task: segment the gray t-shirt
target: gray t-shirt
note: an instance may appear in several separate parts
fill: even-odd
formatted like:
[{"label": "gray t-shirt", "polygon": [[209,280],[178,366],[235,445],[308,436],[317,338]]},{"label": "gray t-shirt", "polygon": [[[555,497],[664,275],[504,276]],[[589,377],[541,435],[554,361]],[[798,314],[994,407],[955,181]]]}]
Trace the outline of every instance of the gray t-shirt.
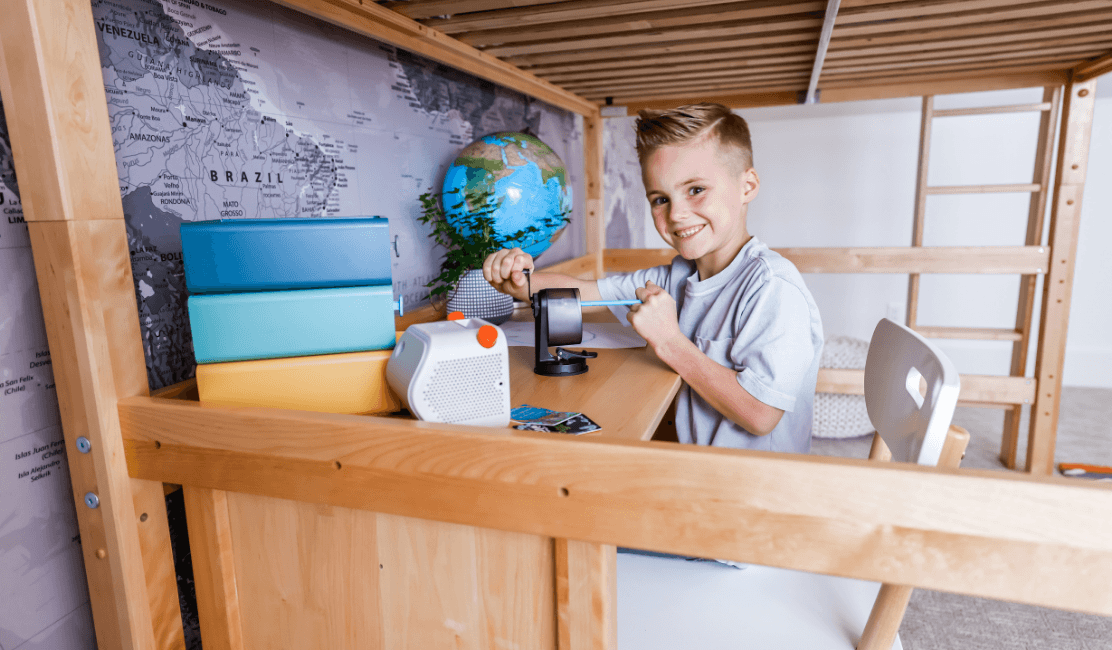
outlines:
[{"label": "gray t-shirt", "polygon": [[[695,263],[676,256],[671,264],[601,279],[597,284],[603,300],[635,299],[635,290],[651,281],[668,291],[677,303],[680,331],[713,361],[737,371],[737,382],[757,400],[786,412],[768,436],[755,436],[721,414],[684,383],[676,402],[676,424],[679,441],[714,446],[805,453],[810,449],[814,396],[823,340],[822,326],[818,309],[795,266],[754,237],[748,241],[728,267],[708,280],[700,281]],[[619,319],[628,324],[626,307],[611,308]]]}]

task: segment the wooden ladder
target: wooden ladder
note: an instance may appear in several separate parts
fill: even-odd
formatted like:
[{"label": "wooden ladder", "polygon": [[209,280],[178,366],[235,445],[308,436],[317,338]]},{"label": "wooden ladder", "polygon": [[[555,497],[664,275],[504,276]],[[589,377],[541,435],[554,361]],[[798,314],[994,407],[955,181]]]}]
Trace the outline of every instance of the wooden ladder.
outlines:
[{"label": "wooden ladder", "polygon": [[[1062,88],[1056,86],[1044,88],[1042,103],[956,109],[935,110],[933,96],[923,96],[916,193],[913,223],[912,246],[923,246],[923,239],[927,196],[941,194],[971,194],[1013,192],[1031,192],[1025,245],[1039,246],[1042,242],[1047,203],[1051,188],[1050,175],[1054,153],[1053,143],[1062,97]],[[1033,176],[1030,184],[932,186],[927,185],[932,120],[938,117],[982,115],[1035,111],[1041,114]],[[909,277],[907,309],[907,325],[928,338],[1011,341],[1013,345],[1010,376],[1021,377],[1025,375],[1032,332],[1032,322],[1036,291],[1037,275],[1023,275],[1020,282],[1015,328],[981,328],[924,326],[917,324],[920,274],[912,273]],[[1000,457],[1007,468],[1015,469],[1020,420],[1024,405],[1012,404],[1006,406]]]}]

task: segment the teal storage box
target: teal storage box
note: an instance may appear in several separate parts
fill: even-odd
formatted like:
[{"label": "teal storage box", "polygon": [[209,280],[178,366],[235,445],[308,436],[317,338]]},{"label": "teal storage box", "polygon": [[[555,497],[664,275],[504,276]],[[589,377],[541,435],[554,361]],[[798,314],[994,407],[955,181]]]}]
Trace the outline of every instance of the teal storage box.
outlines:
[{"label": "teal storage box", "polygon": [[193,294],[318,288],[346,286],[389,285],[391,281],[391,250],[388,221],[380,216],[337,219],[235,219],[183,223],[180,229],[187,289]]},{"label": "teal storage box", "polygon": [[187,303],[197,363],[206,363],[338,353],[393,348],[395,340],[394,304],[391,285],[368,287],[355,287],[200,295],[190,296]]}]

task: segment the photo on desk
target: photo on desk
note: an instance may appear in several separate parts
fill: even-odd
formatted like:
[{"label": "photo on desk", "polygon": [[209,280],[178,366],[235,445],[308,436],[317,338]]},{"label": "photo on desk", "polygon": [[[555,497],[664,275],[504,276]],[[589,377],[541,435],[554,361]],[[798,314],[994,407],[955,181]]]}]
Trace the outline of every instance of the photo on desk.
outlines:
[{"label": "photo on desk", "polygon": [[529,423],[515,425],[515,429],[523,430],[562,433],[576,435],[601,430],[599,425],[583,414],[577,414],[560,423],[551,425],[547,424]]}]

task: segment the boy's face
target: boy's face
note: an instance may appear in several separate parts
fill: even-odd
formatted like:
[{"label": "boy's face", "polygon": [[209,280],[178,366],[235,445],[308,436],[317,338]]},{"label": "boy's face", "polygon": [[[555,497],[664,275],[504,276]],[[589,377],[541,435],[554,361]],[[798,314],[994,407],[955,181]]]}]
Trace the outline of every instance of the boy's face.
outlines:
[{"label": "boy's face", "polygon": [[755,169],[741,170],[736,155],[720,146],[715,135],[708,134],[685,144],[660,147],[647,157],[643,165],[643,179],[656,228],[664,240],[686,259],[695,261],[701,278],[705,280],[726,268],[749,238],[746,226],[747,203],[757,196],[759,181]]}]

